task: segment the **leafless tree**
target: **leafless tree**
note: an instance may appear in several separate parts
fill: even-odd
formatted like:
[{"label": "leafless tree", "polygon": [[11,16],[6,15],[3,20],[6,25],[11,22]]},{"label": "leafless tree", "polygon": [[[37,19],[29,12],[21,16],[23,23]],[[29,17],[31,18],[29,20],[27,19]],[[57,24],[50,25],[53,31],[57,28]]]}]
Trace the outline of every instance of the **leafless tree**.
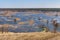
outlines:
[{"label": "leafless tree", "polygon": [[55,34],[58,27],[58,23],[55,22],[58,20],[54,20],[53,22],[54,28],[54,32]]},{"label": "leafless tree", "polygon": [[3,34],[4,30],[3,32],[4,28],[4,27],[2,25],[1,30]]},{"label": "leafless tree", "polygon": [[4,24],[3,26],[2,24],[2,33],[5,33],[3,32],[8,33],[8,29],[9,25],[8,24]]},{"label": "leafless tree", "polygon": [[[47,26],[46,28],[43,24],[38,27],[41,28],[45,28],[47,33],[49,30],[48,25],[49,21],[47,20],[46,19]],[[44,23],[45,20],[41,18],[38,18],[38,20],[42,20]]]},{"label": "leafless tree", "polygon": [[[54,32],[55,34],[58,27],[59,22],[58,24],[57,21],[58,20],[53,20],[54,30]],[[57,17],[59,15],[57,14],[54,16]],[[54,18],[53,17],[53,19],[54,19]]]},{"label": "leafless tree", "polygon": [[47,23],[46,32],[50,31],[49,30],[48,24],[49,22],[47,19]]}]

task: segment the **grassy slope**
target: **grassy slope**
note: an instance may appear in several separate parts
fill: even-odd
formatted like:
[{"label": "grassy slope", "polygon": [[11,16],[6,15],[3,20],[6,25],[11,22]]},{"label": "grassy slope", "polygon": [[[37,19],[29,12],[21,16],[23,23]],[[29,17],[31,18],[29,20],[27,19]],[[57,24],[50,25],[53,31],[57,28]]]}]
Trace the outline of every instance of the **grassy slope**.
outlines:
[{"label": "grassy slope", "polygon": [[48,32],[32,32],[28,33],[2,33],[4,34],[0,33],[0,40],[45,40],[58,36],[56,35],[60,35],[60,34],[57,34],[56,32],[56,34]]}]

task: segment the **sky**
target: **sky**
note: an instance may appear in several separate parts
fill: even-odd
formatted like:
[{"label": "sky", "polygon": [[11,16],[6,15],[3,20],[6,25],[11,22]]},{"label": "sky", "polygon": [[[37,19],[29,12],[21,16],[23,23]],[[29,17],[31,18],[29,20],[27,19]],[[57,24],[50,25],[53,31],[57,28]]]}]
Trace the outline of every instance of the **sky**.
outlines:
[{"label": "sky", "polygon": [[0,0],[0,8],[60,8],[60,0]]}]

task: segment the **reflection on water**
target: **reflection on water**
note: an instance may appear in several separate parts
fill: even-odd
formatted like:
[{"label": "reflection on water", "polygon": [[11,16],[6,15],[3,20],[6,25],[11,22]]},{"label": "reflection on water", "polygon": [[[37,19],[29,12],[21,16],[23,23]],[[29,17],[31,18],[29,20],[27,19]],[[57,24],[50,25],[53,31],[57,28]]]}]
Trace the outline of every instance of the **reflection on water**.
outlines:
[{"label": "reflection on water", "polygon": [[[53,30],[53,26],[52,24],[51,21],[54,18],[58,20],[59,23],[60,23],[59,19],[60,20],[60,16],[56,17],[55,16],[48,16],[42,13],[40,14],[39,12],[38,14],[26,13],[26,12],[24,13],[24,12],[18,12],[18,13],[11,15],[11,17],[6,17],[6,16],[0,16],[0,24],[10,24],[10,25],[14,25],[14,27],[9,27],[9,31],[14,31],[14,32],[33,32],[33,31],[41,31],[42,29],[39,29],[38,25],[42,25],[42,24],[45,25],[47,27],[47,23],[46,22],[43,22],[39,20],[40,17],[42,17],[42,19],[47,20],[49,21],[48,26],[50,28],[50,30]],[[18,18],[16,22],[14,22],[14,20],[15,18]],[[29,24],[29,21],[31,21]],[[58,31],[59,31],[59,28],[58,28]],[[33,20],[32,22],[31,20]],[[32,24],[31,26],[30,24]],[[35,21],[33,22],[33,21]],[[19,20],[20,19],[20,20]],[[17,27],[16,27],[17,26]],[[15,27],[16,27],[16,28]]]}]

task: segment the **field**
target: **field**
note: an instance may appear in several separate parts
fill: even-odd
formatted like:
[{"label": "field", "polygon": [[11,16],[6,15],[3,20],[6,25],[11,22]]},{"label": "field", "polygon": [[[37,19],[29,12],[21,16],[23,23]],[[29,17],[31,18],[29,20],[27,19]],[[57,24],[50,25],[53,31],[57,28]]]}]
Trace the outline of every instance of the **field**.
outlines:
[{"label": "field", "polygon": [[[60,40],[59,36],[60,38],[60,33],[56,33],[46,32],[35,32],[23,33],[14,33],[8,32],[10,33],[2,33],[4,34],[0,33],[0,40],[56,40],[54,39]],[[57,37],[58,37],[58,38],[57,39]]]}]

